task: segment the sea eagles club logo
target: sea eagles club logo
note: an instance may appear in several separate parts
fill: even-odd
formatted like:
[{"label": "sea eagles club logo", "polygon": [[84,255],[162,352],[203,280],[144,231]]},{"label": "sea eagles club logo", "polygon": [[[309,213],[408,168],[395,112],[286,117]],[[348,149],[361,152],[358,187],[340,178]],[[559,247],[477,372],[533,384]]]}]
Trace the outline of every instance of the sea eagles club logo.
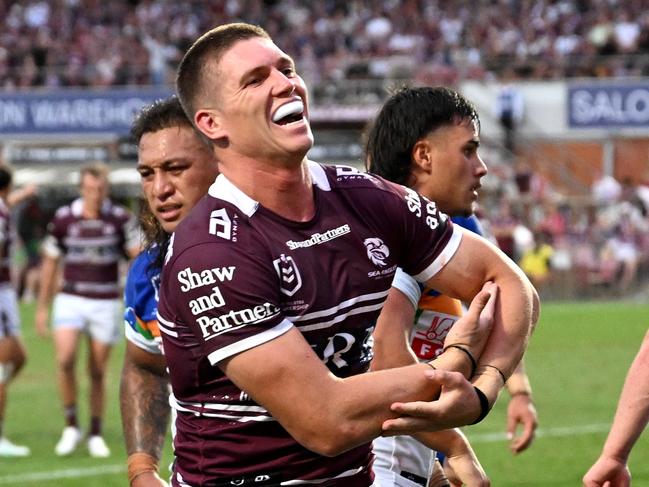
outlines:
[{"label": "sea eagles club logo", "polygon": [[373,264],[380,267],[384,267],[387,265],[385,260],[389,255],[389,249],[380,238],[368,238],[364,240],[364,245],[366,246],[367,254],[369,258]]},{"label": "sea eagles club logo", "polygon": [[302,282],[300,274],[296,264],[292,257],[281,254],[280,258],[274,260],[273,263],[281,282],[280,289],[286,296],[292,296],[300,289]]}]

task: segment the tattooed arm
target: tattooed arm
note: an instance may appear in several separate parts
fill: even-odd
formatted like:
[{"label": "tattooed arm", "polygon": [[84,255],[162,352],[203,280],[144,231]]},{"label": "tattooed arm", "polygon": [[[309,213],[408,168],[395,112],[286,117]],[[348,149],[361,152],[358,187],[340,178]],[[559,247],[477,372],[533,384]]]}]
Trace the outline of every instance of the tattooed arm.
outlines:
[{"label": "tattooed arm", "polygon": [[169,393],[165,359],[163,355],[155,355],[140,348],[128,341],[123,365],[120,390],[120,404],[123,428],[129,465],[129,483],[132,487],[141,486],[163,486],[167,485],[158,477],[157,471],[169,422],[170,410],[168,403]]}]

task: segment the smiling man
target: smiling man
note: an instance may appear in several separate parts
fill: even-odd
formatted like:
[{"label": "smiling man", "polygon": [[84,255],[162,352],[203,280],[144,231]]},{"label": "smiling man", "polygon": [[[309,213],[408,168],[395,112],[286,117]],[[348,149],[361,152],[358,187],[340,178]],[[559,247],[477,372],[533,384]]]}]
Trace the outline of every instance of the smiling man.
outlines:
[{"label": "smiling man", "polygon": [[[175,421],[173,486],[222,485],[369,485],[373,484],[371,440],[381,434],[385,421],[396,418],[394,402],[435,399],[444,384],[435,412],[428,411],[424,428],[443,429],[484,418],[503,385],[501,374],[509,376],[523,353],[538,308],[534,289],[522,273],[490,244],[456,227],[430,201],[405,188],[347,167],[325,166],[305,159],[312,142],[306,88],[290,57],[278,48],[263,29],[247,24],[227,24],[205,33],[187,52],[178,70],[177,87],[183,107],[197,128],[213,142],[221,173],[207,194],[177,228],[166,256],[161,283],[158,321],[170,374]],[[458,348],[452,348],[430,363],[370,373],[372,327],[387,295],[398,265],[427,284],[468,301],[478,296],[454,337]],[[489,338],[481,326],[492,320],[477,320],[482,309],[496,318]],[[178,275],[188,270],[202,279],[189,289]],[[472,368],[468,354],[487,368],[471,383]],[[206,279],[219,268],[221,277]],[[210,303],[197,309],[193,302]]]}]

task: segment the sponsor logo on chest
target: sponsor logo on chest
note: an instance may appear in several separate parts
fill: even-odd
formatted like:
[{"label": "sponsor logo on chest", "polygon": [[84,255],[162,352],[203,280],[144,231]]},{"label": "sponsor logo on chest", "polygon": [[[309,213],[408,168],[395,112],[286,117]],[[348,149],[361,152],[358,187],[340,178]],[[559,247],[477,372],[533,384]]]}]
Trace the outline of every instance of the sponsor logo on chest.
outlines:
[{"label": "sponsor logo on chest", "polygon": [[218,267],[195,272],[190,268],[188,267],[178,273],[177,277],[179,282],[181,283],[181,289],[183,292],[187,292],[193,289],[222,282],[231,281],[236,267],[234,266],[230,266],[228,267]]},{"label": "sponsor logo on chest", "polygon": [[279,307],[267,302],[252,308],[238,310],[234,310],[216,317],[203,316],[197,317],[197,323],[201,330],[203,337],[206,341],[221,334],[243,326],[260,322],[271,318],[280,313]]}]

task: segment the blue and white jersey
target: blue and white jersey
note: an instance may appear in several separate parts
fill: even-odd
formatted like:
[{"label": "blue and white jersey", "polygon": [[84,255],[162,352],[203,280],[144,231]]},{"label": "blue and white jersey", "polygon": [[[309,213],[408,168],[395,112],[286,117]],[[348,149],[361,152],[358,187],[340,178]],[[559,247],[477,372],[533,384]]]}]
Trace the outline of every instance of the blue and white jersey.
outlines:
[{"label": "blue and white jersey", "polygon": [[162,354],[162,345],[156,316],[158,304],[158,295],[161,269],[153,263],[156,257],[157,248],[142,251],[133,261],[129,270],[124,292],[124,299],[125,307],[124,316],[126,337],[132,343],[146,351],[156,354]]}]

